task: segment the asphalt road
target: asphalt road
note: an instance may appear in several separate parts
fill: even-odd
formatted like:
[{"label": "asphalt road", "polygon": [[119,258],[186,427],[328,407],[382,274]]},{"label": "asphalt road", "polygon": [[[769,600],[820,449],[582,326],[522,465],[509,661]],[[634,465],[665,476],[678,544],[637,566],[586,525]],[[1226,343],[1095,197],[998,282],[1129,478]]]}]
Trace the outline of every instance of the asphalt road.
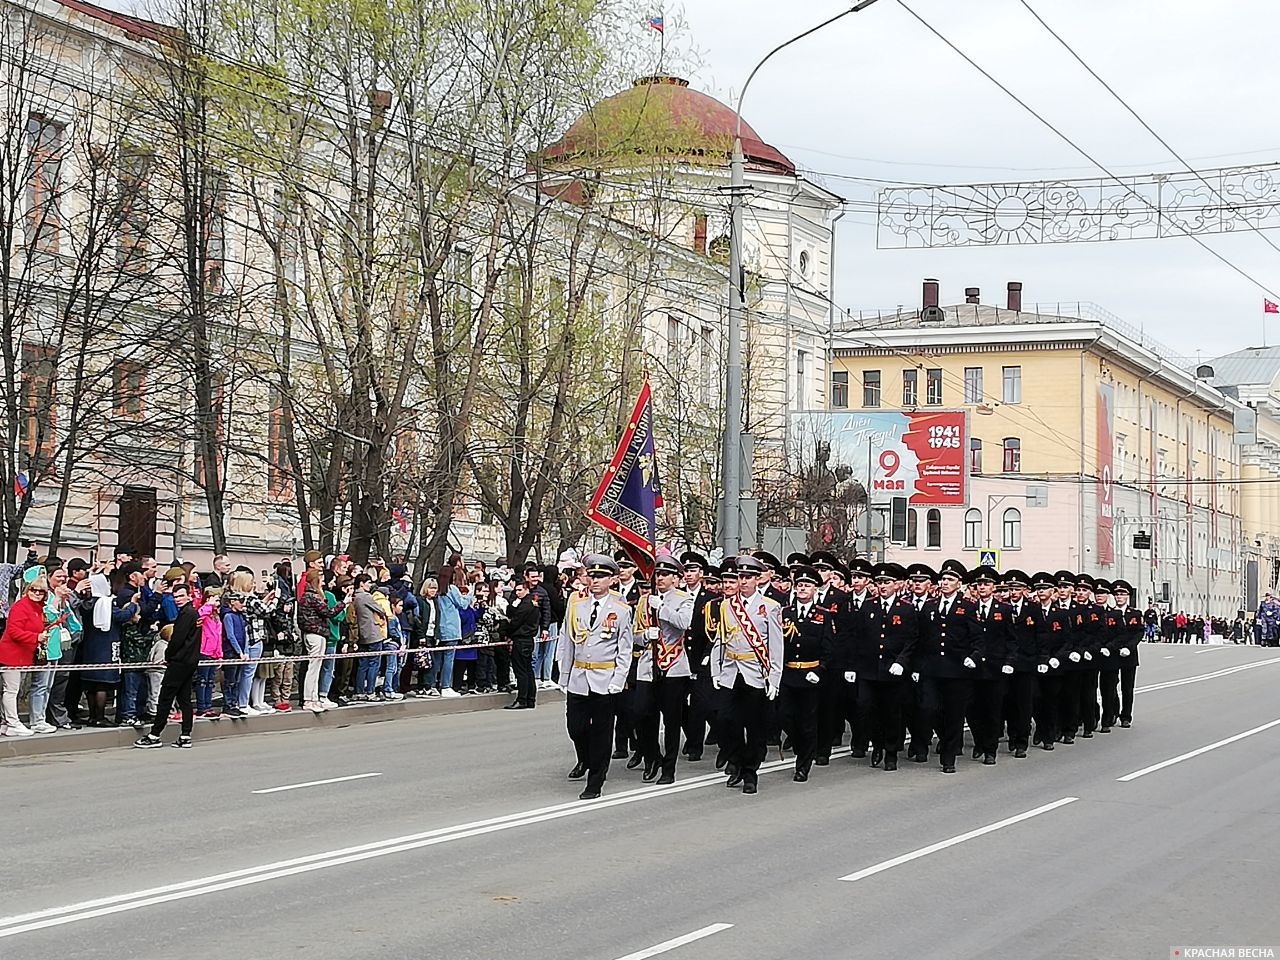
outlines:
[{"label": "asphalt road", "polygon": [[1134,727],[1016,760],[1004,752],[994,769],[963,759],[955,777],[909,762],[891,774],[841,756],[801,785],[776,761],[753,799],[725,789],[710,763],[682,764],[674,787],[647,786],[616,762],[602,800],[582,803],[564,776],[572,761],[560,703],[516,714],[499,711],[206,742],[191,750],[119,751],[0,763],[0,959],[17,960],[63,955],[85,960],[291,957],[393,960],[593,960],[894,957],[1027,958],[1167,958],[1173,945],[1280,945],[1280,819],[1280,652],[1256,648],[1143,645]]}]

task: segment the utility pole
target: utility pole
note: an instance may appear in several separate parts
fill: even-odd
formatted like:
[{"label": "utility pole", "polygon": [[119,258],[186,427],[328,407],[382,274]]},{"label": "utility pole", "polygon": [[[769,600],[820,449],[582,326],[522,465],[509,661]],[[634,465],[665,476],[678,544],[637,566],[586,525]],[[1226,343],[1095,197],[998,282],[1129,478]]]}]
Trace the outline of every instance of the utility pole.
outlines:
[{"label": "utility pole", "polygon": [[730,208],[729,303],[726,334],[727,340],[726,358],[725,427],[722,449],[722,474],[723,504],[720,544],[726,557],[739,555],[741,547],[741,498],[743,490],[743,467],[750,477],[750,465],[744,453],[742,441],[742,334],[745,312],[745,278],[742,262],[742,232],[744,201],[748,190],[745,180],[745,159],[742,148],[742,104],[749,85],[760,68],[779,51],[845,17],[871,6],[877,0],[863,0],[775,47],[758,62],[749,75],[738,97],[736,109],[736,129],[730,164],[730,184],[727,190]]}]

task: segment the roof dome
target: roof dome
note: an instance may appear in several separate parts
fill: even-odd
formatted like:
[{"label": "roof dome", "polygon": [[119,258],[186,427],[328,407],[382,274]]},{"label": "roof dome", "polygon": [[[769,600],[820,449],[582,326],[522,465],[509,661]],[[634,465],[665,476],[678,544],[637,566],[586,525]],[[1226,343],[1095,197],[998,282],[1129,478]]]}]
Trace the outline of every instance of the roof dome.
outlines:
[{"label": "roof dome", "polygon": [[[572,124],[562,138],[542,152],[543,159],[556,166],[567,166],[584,158],[624,165],[628,157],[656,153],[696,165],[720,167],[728,161],[738,123],[733,109],[708,95],[690,88],[687,80],[667,75],[638,78],[631,87],[598,103]],[[741,130],[743,151],[748,168],[760,172],[794,177],[797,168],[783,153],[767,143],[744,120]]]}]

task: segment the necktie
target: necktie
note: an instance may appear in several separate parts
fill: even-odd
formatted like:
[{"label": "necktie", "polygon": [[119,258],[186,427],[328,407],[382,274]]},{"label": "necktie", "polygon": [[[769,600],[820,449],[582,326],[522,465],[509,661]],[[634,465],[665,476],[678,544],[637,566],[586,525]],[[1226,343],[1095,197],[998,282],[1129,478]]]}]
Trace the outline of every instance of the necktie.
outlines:
[{"label": "necktie", "polygon": [[593,629],[595,626],[597,621],[599,604],[599,600],[594,600],[589,622],[589,629]]},{"label": "necktie", "polygon": [[988,618],[989,614],[989,608],[988,604],[984,603],[982,611],[982,618],[985,622]]},{"label": "necktie", "polygon": [[803,605],[800,610],[800,619],[803,620],[807,618],[808,614],[808,605]]}]

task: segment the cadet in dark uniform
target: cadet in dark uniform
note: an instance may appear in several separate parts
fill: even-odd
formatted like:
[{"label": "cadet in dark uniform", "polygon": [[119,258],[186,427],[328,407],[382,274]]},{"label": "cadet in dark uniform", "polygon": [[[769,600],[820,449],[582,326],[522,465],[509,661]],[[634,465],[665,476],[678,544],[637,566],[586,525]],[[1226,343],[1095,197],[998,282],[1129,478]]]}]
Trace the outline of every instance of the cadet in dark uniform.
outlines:
[{"label": "cadet in dark uniform", "polygon": [[764,595],[781,605],[790,602],[789,591],[784,591],[778,588],[774,582],[779,572],[784,569],[783,564],[776,556],[766,550],[756,550],[752,555],[763,564],[765,570],[764,574],[760,579],[760,588]]},{"label": "cadet in dark uniform", "polygon": [[[919,671],[920,647],[917,642],[914,661],[910,666],[909,686],[903,691],[902,704],[904,722],[911,738],[907,751],[908,759],[918,763],[927,762],[933,735],[932,717],[923,705],[921,675]],[[922,629],[928,609],[936,603],[931,595],[937,580],[937,574],[928,564],[913,563],[906,569],[909,592],[905,599],[916,613],[918,629]]]},{"label": "cadet in dark uniform", "polygon": [[834,617],[827,609],[816,604],[814,596],[821,577],[811,566],[799,565],[792,572],[796,596],[795,603],[784,607],[782,612],[784,660],[779,701],[782,728],[793,744],[796,759],[793,779],[797,782],[806,782],[817,751],[818,716],[822,678],[834,650]]},{"label": "cadet in dark uniform", "polygon": [[1118,677],[1120,662],[1119,650],[1122,638],[1121,619],[1107,602],[1113,592],[1111,583],[1100,578],[1095,580],[1094,594],[1101,614],[1097,663],[1098,671],[1098,683],[1101,705],[1098,729],[1099,733],[1110,733],[1119,712]]},{"label": "cadet in dark uniform", "polygon": [[1013,663],[1015,652],[1012,629],[1013,609],[993,597],[999,574],[990,566],[979,566],[970,574],[969,582],[975,586],[977,595],[974,610],[977,622],[974,629],[976,670],[968,714],[970,728],[975,744],[973,754],[974,759],[981,757],[984,765],[995,765],[1002,720],[1005,679],[1014,673]]},{"label": "cadet in dark uniform", "polygon": [[875,575],[879,596],[863,606],[864,623],[853,652],[853,663],[862,729],[870,734],[872,746],[871,766],[877,767],[883,757],[886,771],[897,770],[897,756],[902,747],[903,735],[901,703],[918,636],[917,616],[914,606],[898,595],[908,572],[897,563],[883,563],[876,568]]},{"label": "cadet in dark uniform", "polygon": [[1032,586],[1036,593],[1034,605],[1042,632],[1043,662],[1036,667],[1039,678],[1037,697],[1034,706],[1035,722],[1035,743],[1047,751],[1052,751],[1061,736],[1060,714],[1063,701],[1063,667],[1070,649],[1070,612],[1059,606],[1057,600],[1058,578],[1049,572],[1037,572],[1032,579]]},{"label": "cadet in dark uniform", "polygon": [[1076,576],[1075,598],[1071,607],[1073,618],[1072,624],[1075,649],[1081,656],[1081,661],[1076,665],[1079,676],[1079,707],[1078,715],[1081,738],[1091,739],[1098,722],[1098,672],[1104,626],[1101,607],[1093,600],[1094,579],[1085,573]]},{"label": "cadet in dark uniform", "polygon": [[[630,746],[634,751],[635,764],[628,764],[628,770],[638,766],[641,761],[639,743],[634,734],[635,724],[632,707],[635,689],[635,661],[633,661],[626,686],[616,699],[617,713],[615,721],[615,743],[612,759],[627,759]],[[613,590],[634,610],[639,602],[641,585],[636,578],[636,564],[623,550],[617,550],[614,557],[619,566],[619,578]]]},{"label": "cadet in dark uniform", "polygon": [[1136,605],[1136,596],[1131,584],[1123,580],[1116,580],[1113,584],[1113,591],[1117,612],[1121,618],[1123,626],[1122,635],[1123,639],[1118,652],[1120,659],[1119,679],[1120,685],[1120,709],[1118,714],[1121,728],[1131,727],[1136,670],[1139,664],[1139,645],[1144,637],[1143,615]]},{"label": "cadet in dark uniform", "polygon": [[1009,747],[1015,758],[1026,758],[1031,733],[1032,714],[1039,667],[1045,665],[1047,673],[1048,651],[1048,637],[1043,625],[1040,607],[1026,595],[1032,579],[1025,573],[1015,569],[1005,572],[1003,579],[1008,591],[1014,649],[1013,658],[1013,674],[1007,678],[1005,698]]},{"label": "cadet in dark uniform", "polygon": [[833,668],[824,676],[817,763],[823,765],[829,764],[830,751],[842,741],[844,728],[847,722],[852,728],[851,747],[854,758],[865,757],[868,736],[858,716],[855,682],[846,680],[846,674],[856,672],[851,664],[854,649],[865,626],[865,606],[876,597],[876,591],[871,585],[872,565],[864,559],[855,559],[850,565],[850,589],[838,597],[839,602],[829,606],[836,618],[836,640],[837,652],[833,660]]},{"label": "cadet in dark uniform", "polygon": [[964,717],[977,667],[974,657],[976,624],[972,604],[963,597],[960,590],[968,571],[957,560],[947,560],[939,570],[939,596],[922,623],[920,631],[919,671],[921,675],[923,703],[938,734],[941,768],[944,773],[955,773],[955,759],[963,750]]},{"label": "cadet in dark uniform", "polygon": [[609,591],[618,573],[618,564],[608,556],[596,554],[583,559],[590,582],[587,596],[570,598],[565,619],[566,635],[559,646],[559,673],[566,692],[566,719],[568,732],[575,748],[577,762],[567,777],[571,780],[588,779],[579,799],[599,798],[609,765],[616,701],[624,686],[632,661],[632,610],[618,595]]},{"label": "cadet in dark uniform", "polygon": [[1076,575],[1070,571],[1060,570],[1055,575],[1058,584],[1055,605],[1068,615],[1068,628],[1065,647],[1059,659],[1061,664],[1059,712],[1058,716],[1059,730],[1058,742],[1070,745],[1075,743],[1075,737],[1080,725],[1080,712],[1082,672],[1086,664],[1082,655],[1089,640],[1078,633],[1076,625],[1076,613],[1073,609]]}]

